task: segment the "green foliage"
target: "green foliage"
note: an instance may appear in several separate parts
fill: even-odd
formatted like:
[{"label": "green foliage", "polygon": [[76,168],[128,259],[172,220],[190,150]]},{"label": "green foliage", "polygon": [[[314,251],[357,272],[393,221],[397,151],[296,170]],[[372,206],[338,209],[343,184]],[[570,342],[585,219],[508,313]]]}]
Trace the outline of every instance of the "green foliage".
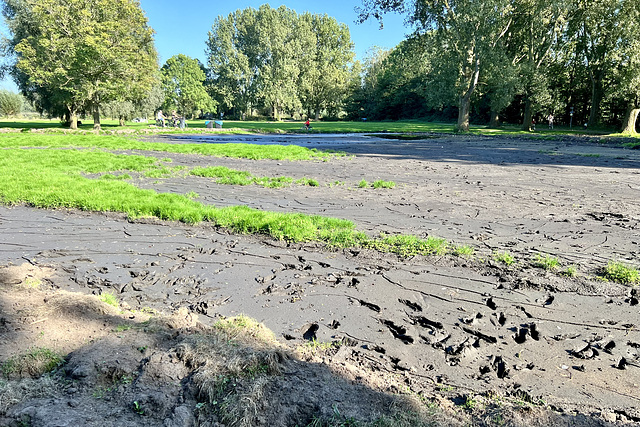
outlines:
[{"label": "green foliage", "polygon": [[299,15],[294,11],[283,6],[275,10],[266,4],[257,9],[249,8],[216,18],[207,40],[208,65],[211,71],[212,80],[208,84],[210,92],[225,111],[234,109],[251,115],[251,109],[260,108],[264,114],[278,119],[283,111],[291,111],[336,114],[340,109],[348,79],[348,64],[354,56],[348,28],[331,17],[308,14]]},{"label": "green foliage", "polygon": [[70,0],[62,3],[54,0],[22,1],[8,0],[4,12],[12,36],[9,45],[16,54],[15,70],[21,89],[25,92],[35,92],[40,100],[45,99],[41,105],[57,112],[65,110],[74,129],[78,111],[83,108],[95,111],[103,103],[111,100],[144,97],[153,83],[153,78],[157,65],[157,56],[153,42],[153,33],[138,2],[134,0]]},{"label": "green foliage", "polygon": [[118,308],[119,304],[116,296],[111,292],[104,292],[99,295],[99,299],[103,302],[114,307]]},{"label": "green foliage", "polygon": [[448,249],[448,245],[446,240],[430,236],[425,239],[421,239],[417,237],[408,235],[382,235],[379,239],[369,241],[365,243],[365,247],[370,247],[385,252],[394,253],[403,257],[408,257],[418,255],[444,255]]},{"label": "green foliage", "polygon": [[555,270],[560,266],[560,262],[557,258],[550,255],[546,255],[536,254],[532,262],[532,266],[540,268],[550,271]]},{"label": "green foliage", "polygon": [[298,180],[288,177],[256,177],[248,172],[235,170],[220,166],[215,167],[195,168],[190,172],[191,175],[203,177],[215,178],[217,183],[221,184],[238,185],[246,185],[255,184],[270,188],[281,188],[295,183],[299,185],[318,186],[318,181],[308,178],[302,178]]},{"label": "green foliage", "polygon": [[16,116],[20,114],[22,110],[23,103],[23,99],[21,95],[2,89],[0,92],[0,115],[9,117],[12,116]]},{"label": "green foliage", "polygon": [[498,251],[500,252],[495,252],[493,255],[493,259],[497,261],[505,264],[509,266],[515,263],[515,258],[513,255],[506,251]]},{"label": "green foliage", "polygon": [[395,187],[395,182],[391,181],[376,180],[372,185],[374,189],[379,189],[381,188],[390,189]]},{"label": "green foliage", "polygon": [[458,245],[460,246],[456,246],[453,250],[454,255],[461,257],[468,257],[473,255],[475,251],[473,247],[466,245]]},{"label": "green foliage", "polygon": [[203,67],[197,59],[193,59],[183,54],[179,54],[168,59],[162,69],[162,81],[165,93],[165,101],[163,105],[165,109],[165,114],[172,110],[176,110],[181,115],[192,116],[197,115],[198,111],[209,112],[214,110],[215,104],[205,89],[204,84],[206,77]]},{"label": "green foliage", "polygon": [[637,284],[640,280],[640,274],[636,268],[623,264],[625,263],[614,261],[610,261],[603,270],[602,275],[605,279],[622,284],[633,285]]},{"label": "green foliage", "polygon": [[365,179],[362,179],[358,184],[358,188],[364,188],[368,187],[369,184],[368,183]]}]

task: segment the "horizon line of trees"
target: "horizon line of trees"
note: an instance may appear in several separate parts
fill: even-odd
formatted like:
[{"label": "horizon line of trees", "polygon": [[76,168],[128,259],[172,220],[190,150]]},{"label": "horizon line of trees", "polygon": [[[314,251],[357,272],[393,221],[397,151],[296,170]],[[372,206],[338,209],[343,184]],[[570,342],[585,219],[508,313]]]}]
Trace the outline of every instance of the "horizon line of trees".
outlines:
[{"label": "horizon line of trees", "polygon": [[413,0],[364,0],[359,19],[382,18],[387,11],[405,12],[417,31],[393,49],[376,51],[362,63],[355,60],[348,26],[326,15],[300,14],[284,6],[275,9],[266,4],[257,9],[247,8],[215,19],[206,41],[207,65],[181,54],[170,57],[160,69],[151,29],[138,0],[68,0],[64,6],[53,0],[3,0],[3,13],[11,35],[3,45],[5,56],[15,60],[7,68],[27,100],[39,111],[63,118],[74,128],[79,114],[91,114],[98,129],[101,113],[121,120],[151,116],[160,108],[194,118],[205,113],[226,114],[229,118],[266,117],[278,120],[284,117],[376,120],[416,118],[456,121],[457,130],[468,130],[470,121],[497,126],[502,122],[519,123],[525,130],[552,114],[557,122],[594,126],[615,126],[634,133],[640,108],[640,1],[631,0],[488,0],[481,2],[471,0],[418,2]]}]

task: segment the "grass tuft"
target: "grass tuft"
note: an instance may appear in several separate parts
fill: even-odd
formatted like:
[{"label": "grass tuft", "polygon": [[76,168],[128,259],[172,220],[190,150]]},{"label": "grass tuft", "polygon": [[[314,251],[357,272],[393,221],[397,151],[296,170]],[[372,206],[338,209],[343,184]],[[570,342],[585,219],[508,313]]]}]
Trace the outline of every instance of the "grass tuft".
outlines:
[{"label": "grass tuft", "polygon": [[552,271],[557,269],[561,264],[557,258],[550,255],[546,255],[542,256],[543,255],[537,253],[532,262],[533,267],[541,268],[548,271]]},{"label": "grass tuft", "polygon": [[625,263],[614,261],[609,261],[609,262],[602,272],[603,278],[617,283],[631,285],[636,285],[640,280],[640,274],[636,268],[623,264]]},{"label": "grass tuft", "polygon": [[493,255],[493,259],[498,262],[500,262],[508,266],[510,266],[515,263],[515,258],[512,254],[507,251],[498,251],[500,252],[495,252]]},{"label": "grass tuft", "polygon": [[52,371],[62,365],[63,361],[62,357],[50,349],[37,347],[39,348],[34,348],[23,354],[12,357],[0,365],[0,370],[5,378],[37,378],[44,374]]}]

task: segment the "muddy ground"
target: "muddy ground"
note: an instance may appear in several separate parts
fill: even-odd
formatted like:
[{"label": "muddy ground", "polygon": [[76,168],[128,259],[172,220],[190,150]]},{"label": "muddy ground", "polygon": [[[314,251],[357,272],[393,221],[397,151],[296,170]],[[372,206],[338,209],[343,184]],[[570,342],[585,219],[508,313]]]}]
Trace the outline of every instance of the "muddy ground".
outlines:
[{"label": "muddy ground", "polygon": [[[562,414],[567,425],[602,425],[640,422],[640,306],[635,288],[598,279],[599,271],[611,259],[638,266],[639,233],[640,152],[591,139],[540,140],[511,138],[436,136],[426,140],[402,141],[364,135],[246,136],[155,137],[163,142],[200,142],[297,143],[311,148],[343,150],[353,155],[324,162],[257,161],[145,152],[136,153],[172,159],[171,166],[225,166],[259,175],[315,178],[320,185],[270,189],[257,186],[224,186],[209,179],[182,175],[159,179],[134,177],[134,184],[162,192],[197,193],[201,202],[221,206],[240,204],[266,210],[322,215],[349,219],[373,237],[381,232],[441,237],[477,249],[473,257],[414,257],[406,259],[364,250],[331,251],[316,244],[289,244],[257,236],[234,235],[206,224],[194,226],[148,220],[129,222],[121,215],[32,209],[27,207],[0,207],[0,265],[48,269],[43,288],[96,295],[111,290],[130,309],[168,313],[182,308],[209,326],[219,317],[245,314],[269,327],[283,344],[292,347],[312,340],[343,343],[317,356],[317,361],[354,373],[350,380],[388,376],[403,385],[378,380],[378,391],[405,392],[431,399],[448,395],[453,403],[462,404],[471,396],[502,396]],[[34,346],[32,334],[21,337],[19,322],[4,322],[0,343],[0,361]],[[553,273],[530,265],[535,254],[556,256],[563,266]],[[361,179],[395,181],[394,189],[357,188]],[[508,267],[490,258],[495,251],[510,251],[518,262]],[[48,343],[65,350],[65,341],[75,341],[73,327]],[[558,274],[569,265],[577,270],[576,278]]]}]

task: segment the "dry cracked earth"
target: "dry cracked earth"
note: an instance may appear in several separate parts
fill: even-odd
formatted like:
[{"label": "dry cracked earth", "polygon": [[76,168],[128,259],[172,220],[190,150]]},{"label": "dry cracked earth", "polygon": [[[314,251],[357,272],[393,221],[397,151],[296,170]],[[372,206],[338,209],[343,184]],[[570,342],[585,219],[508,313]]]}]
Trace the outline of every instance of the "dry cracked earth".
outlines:
[{"label": "dry cracked earth", "polygon": [[[206,324],[220,317],[244,314],[265,324],[285,344],[340,341],[341,347],[324,355],[326,361],[399,377],[412,392],[428,395],[453,389],[458,395],[495,393],[519,399],[597,425],[640,423],[640,308],[637,288],[599,279],[600,269],[612,259],[637,267],[640,250],[640,152],[586,138],[547,140],[442,135],[423,140],[405,141],[362,135],[248,136],[208,135],[154,138],[163,142],[298,144],[312,148],[342,150],[352,155],[323,162],[256,161],[148,152],[136,153],[172,159],[171,166],[224,166],[262,176],[310,177],[320,182],[318,187],[294,185],[288,188],[218,185],[211,179],[180,175],[157,179],[134,177],[135,186],[180,194],[197,193],[199,202],[218,206],[245,205],[264,210],[313,214],[350,219],[371,237],[383,232],[439,237],[476,248],[473,257],[440,256],[401,258],[366,250],[330,250],[318,244],[291,244],[258,236],[235,235],[203,223],[195,226],[149,220],[132,221],[115,214],[41,210],[24,207],[0,207],[0,266],[28,264],[55,271],[45,282],[49,289],[98,294],[109,291],[134,309],[149,308],[163,312],[185,307]],[[538,254],[555,256],[562,265],[556,272],[534,267],[530,261]],[[361,179],[395,181],[394,189],[357,188]],[[0,360],[13,352],[8,338],[12,324],[3,324],[4,340],[0,337]],[[512,253],[517,262],[509,267],[491,257],[498,250]],[[575,278],[559,274],[569,265],[577,271]]]}]

